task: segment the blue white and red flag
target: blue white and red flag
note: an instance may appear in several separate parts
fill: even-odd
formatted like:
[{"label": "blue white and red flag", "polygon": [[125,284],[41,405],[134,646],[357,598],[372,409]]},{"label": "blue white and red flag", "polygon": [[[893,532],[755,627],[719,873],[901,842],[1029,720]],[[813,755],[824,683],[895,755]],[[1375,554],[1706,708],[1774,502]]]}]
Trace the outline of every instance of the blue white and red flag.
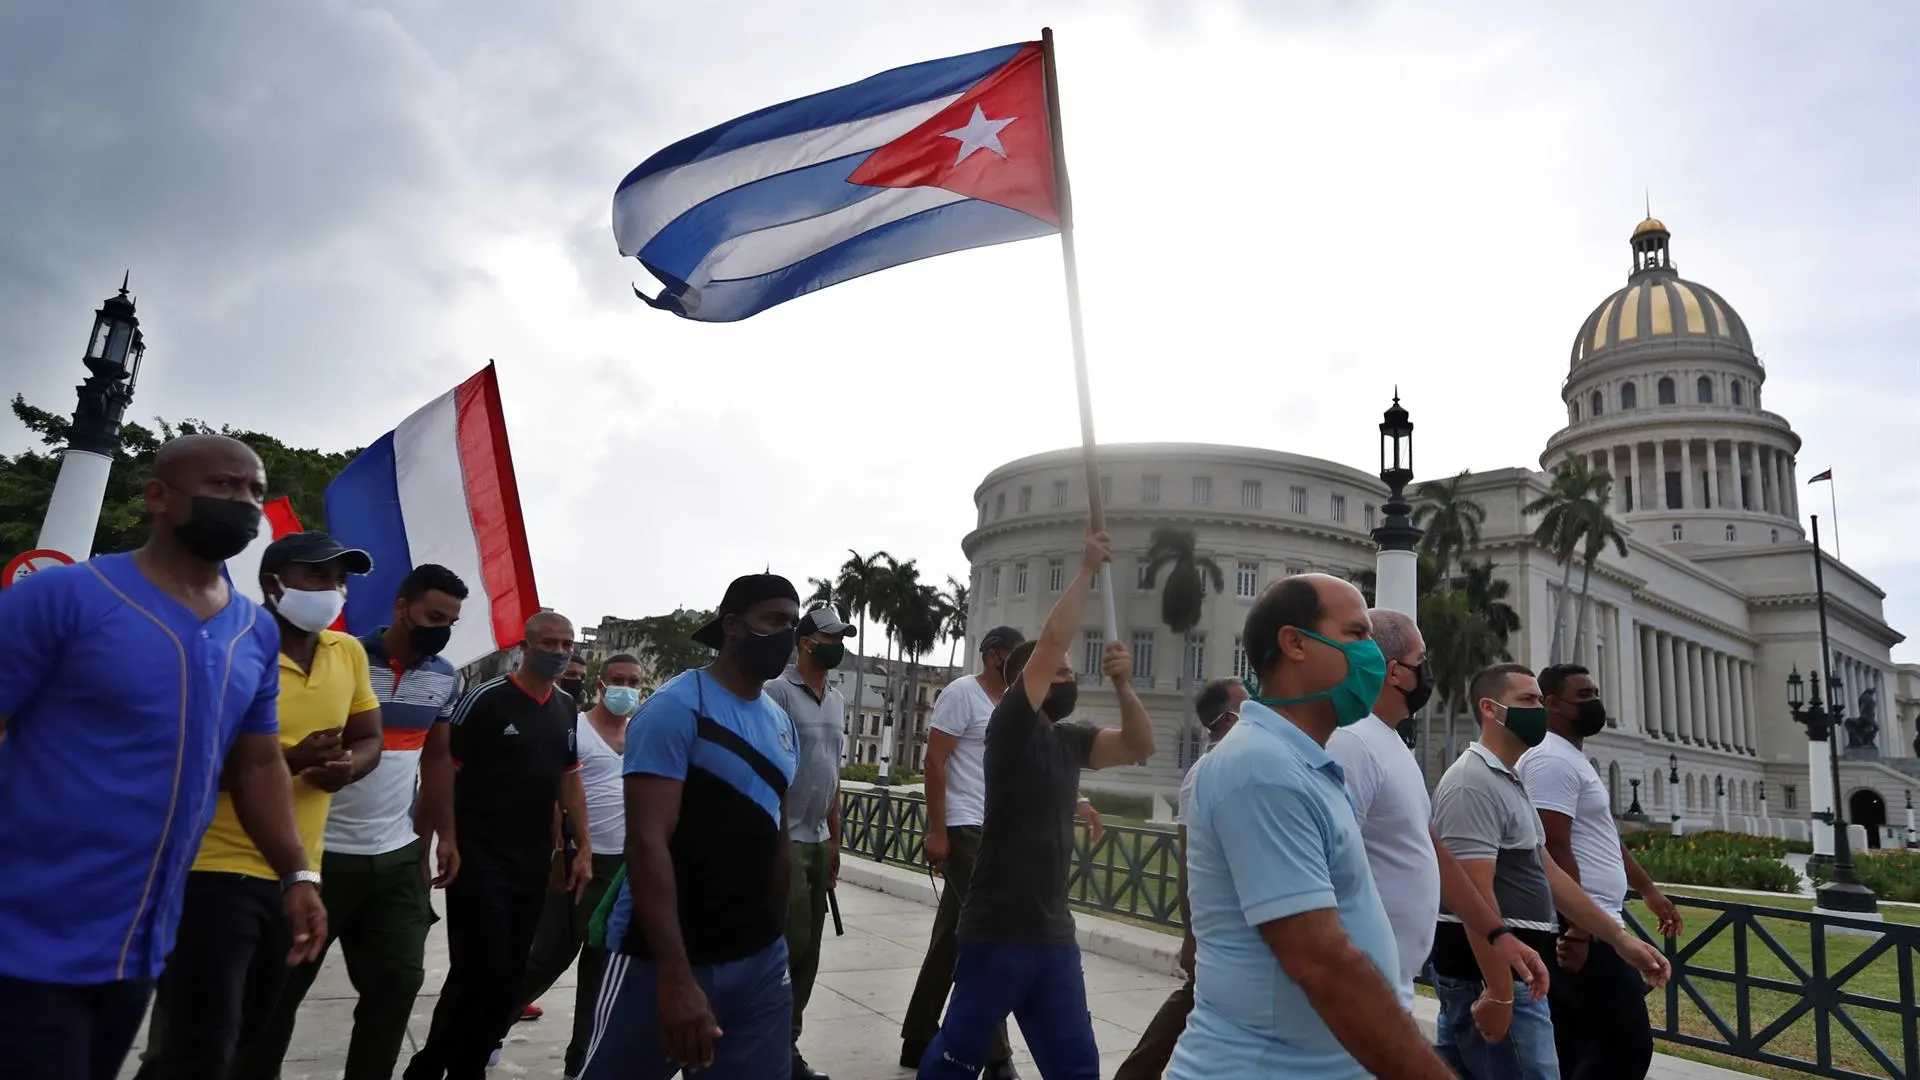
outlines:
[{"label": "blue white and red flag", "polygon": [[522,641],[524,623],[539,607],[496,375],[490,366],[423,407],[365,449],[328,486],[325,499],[329,533],[342,544],[367,551],[375,562],[372,574],[350,581],[345,628],[358,636],[390,622],[399,585],[414,566],[431,563],[449,567],[471,590],[443,657],[457,667]]},{"label": "blue white and red flag", "polygon": [[635,257],[664,285],[658,296],[641,300],[689,319],[712,322],[738,321],[797,296],[885,268],[944,253],[1056,233],[1061,221],[1041,42],[1027,42],[897,68],[852,84],[759,110],[682,140],[653,155],[621,181],[613,199],[613,229],[622,254]]}]

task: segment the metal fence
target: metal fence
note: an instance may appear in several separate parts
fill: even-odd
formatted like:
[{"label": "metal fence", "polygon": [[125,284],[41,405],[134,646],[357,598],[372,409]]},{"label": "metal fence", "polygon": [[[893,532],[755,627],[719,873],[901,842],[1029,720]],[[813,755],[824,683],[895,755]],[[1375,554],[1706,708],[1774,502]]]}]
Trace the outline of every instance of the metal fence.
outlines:
[{"label": "metal fence", "polygon": [[[1674,970],[1670,984],[1647,999],[1655,1037],[1674,1044],[1835,1080],[1920,1080],[1920,1006],[1916,994],[1916,968],[1920,966],[1920,926],[1833,917],[1785,908],[1674,896],[1688,923],[1686,938],[1662,943]],[[1082,827],[1070,883],[1071,901],[1083,910],[1178,929],[1182,924],[1177,900],[1178,844],[1173,831],[1109,825],[1096,845]],[[921,797],[880,790],[843,792],[843,850],[920,870],[927,812]],[[1628,908],[1629,927],[1648,941],[1662,941]]]}]

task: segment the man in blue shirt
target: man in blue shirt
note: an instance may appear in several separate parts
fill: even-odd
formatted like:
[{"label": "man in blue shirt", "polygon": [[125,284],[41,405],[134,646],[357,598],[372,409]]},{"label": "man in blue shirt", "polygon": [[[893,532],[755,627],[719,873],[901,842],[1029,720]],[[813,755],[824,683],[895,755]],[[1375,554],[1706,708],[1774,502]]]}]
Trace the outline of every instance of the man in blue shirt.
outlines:
[{"label": "man in blue shirt", "polygon": [[606,924],[607,965],[582,1078],[586,1080],[665,1080],[684,1069],[706,1080],[770,1080],[791,1070],[792,1000],[785,940],[791,863],[783,803],[798,767],[797,736],[788,715],[763,691],[766,682],[781,675],[795,649],[800,613],[797,592],[785,577],[759,573],[734,580],[713,619],[693,639],[718,650],[711,665],[681,673],[655,692],[630,722],[625,751],[628,874]]},{"label": "man in blue shirt", "polygon": [[1193,808],[1187,827],[1188,894],[1197,949],[1194,1007],[1166,1074],[1169,1080],[1268,1075],[1300,1080],[1453,1080],[1395,996],[1398,962],[1395,939],[1374,884],[1341,769],[1323,749],[1336,728],[1366,717],[1385,677],[1385,661],[1373,641],[1365,600],[1354,586],[1326,574],[1287,577],[1269,587],[1249,613],[1243,637],[1260,682],[1260,696],[1243,704],[1236,729],[1195,766]]},{"label": "man in blue shirt", "polygon": [[325,913],[294,821],[289,772],[278,740],[279,635],[272,618],[229,586],[221,565],[257,536],[266,481],[259,458],[241,442],[221,436],[198,435],[172,440],[158,451],[144,491],[151,531],[139,550],[36,573],[0,594],[0,782],[0,1039],[7,1077],[23,1080],[109,1080],[116,1076],[145,1011],[153,983],[174,943],[186,876],[211,818],[223,774],[244,831],[280,878],[295,942],[289,963],[313,957],[325,939]]}]

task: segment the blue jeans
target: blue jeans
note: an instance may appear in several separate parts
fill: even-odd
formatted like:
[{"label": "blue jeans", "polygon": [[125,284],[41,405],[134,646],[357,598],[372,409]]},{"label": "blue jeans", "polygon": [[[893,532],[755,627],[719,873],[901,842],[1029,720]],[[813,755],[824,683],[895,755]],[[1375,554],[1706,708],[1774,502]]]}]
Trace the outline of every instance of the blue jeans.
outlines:
[{"label": "blue jeans", "polygon": [[1515,985],[1513,1016],[1505,1039],[1491,1045],[1482,1038],[1472,1019],[1471,1007],[1484,988],[1479,980],[1465,981],[1433,973],[1432,978],[1440,1003],[1436,1026],[1436,1051],[1456,1071],[1469,1080],[1561,1080],[1549,1004],[1526,996],[1525,986]]},{"label": "blue jeans", "polygon": [[1018,1022],[1042,1080],[1100,1080],[1099,1052],[1092,1030],[1078,945],[1034,946],[961,939],[958,943],[952,992],[942,1026],[921,1061],[917,1080],[974,1080],[985,1066],[994,1034],[1010,1014]]},{"label": "blue jeans", "polygon": [[[791,1063],[792,999],[784,938],[758,953],[739,961],[694,967],[694,974],[724,1035],[714,1041],[714,1062],[698,1072],[699,1080],[765,1080],[787,1076]],[[585,1080],[667,1080],[681,1072],[679,1063],[666,1061],[659,1038],[658,968],[654,963],[617,952],[609,955],[594,1015],[593,1032],[580,1075]]]}]

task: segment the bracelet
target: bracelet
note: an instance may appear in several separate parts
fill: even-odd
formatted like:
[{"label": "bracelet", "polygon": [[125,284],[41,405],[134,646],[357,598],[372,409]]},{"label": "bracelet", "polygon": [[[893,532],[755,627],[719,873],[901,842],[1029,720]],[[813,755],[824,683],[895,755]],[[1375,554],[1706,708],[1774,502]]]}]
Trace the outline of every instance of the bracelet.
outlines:
[{"label": "bracelet", "polygon": [[1501,925],[1488,932],[1484,937],[1488,944],[1492,944],[1502,937],[1513,933],[1512,928],[1505,925]]},{"label": "bracelet", "polygon": [[1483,990],[1483,992],[1480,996],[1481,1000],[1497,1005],[1510,1006],[1514,1004],[1513,999],[1501,999],[1493,998]]}]

